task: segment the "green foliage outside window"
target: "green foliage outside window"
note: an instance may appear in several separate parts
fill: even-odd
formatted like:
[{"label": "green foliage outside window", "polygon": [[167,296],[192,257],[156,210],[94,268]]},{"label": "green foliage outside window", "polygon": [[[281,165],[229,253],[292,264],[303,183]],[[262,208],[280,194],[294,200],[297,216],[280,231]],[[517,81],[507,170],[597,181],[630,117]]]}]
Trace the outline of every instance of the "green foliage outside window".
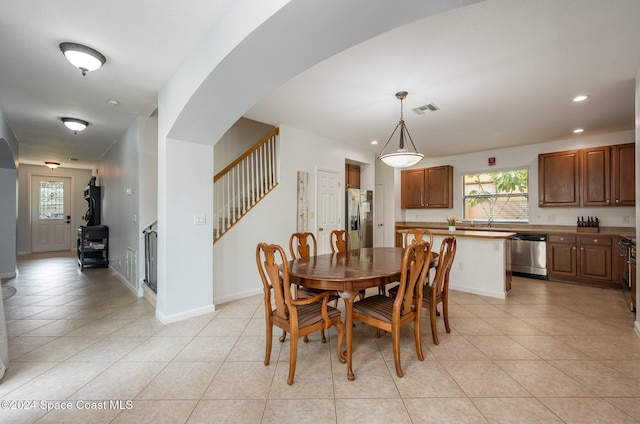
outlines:
[{"label": "green foliage outside window", "polygon": [[468,174],[463,176],[464,186],[464,220],[494,222],[528,222],[529,212],[528,170],[524,169],[484,173]]}]

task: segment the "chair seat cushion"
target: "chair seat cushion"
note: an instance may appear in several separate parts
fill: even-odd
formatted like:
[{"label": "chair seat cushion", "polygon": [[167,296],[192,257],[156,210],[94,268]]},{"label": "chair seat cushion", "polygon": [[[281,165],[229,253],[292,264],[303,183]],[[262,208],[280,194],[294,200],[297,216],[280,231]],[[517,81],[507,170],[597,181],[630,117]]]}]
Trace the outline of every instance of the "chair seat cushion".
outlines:
[{"label": "chair seat cushion", "polygon": [[[326,291],[324,290],[305,287],[299,286],[297,289],[297,298],[305,298],[314,297]],[[337,293],[333,291],[330,291],[329,298],[330,302],[332,300],[338,299]]]},{"label": "chair seat cushion", "polygon": [[[298,318],[298,327],[301,328],[309,326],[317,323],[323,321],[322,312],[322,304],[317,302],[306,305],[297,306]],[[333,318],[341,314],[339,310],[331,306],[327,306],[327,311],[329,318]],[[274,316],[276,312],[275,310],[271,312]]]},{"label": "chair seat cushion", "polygon": [[353,309],[357,312],[385,322],[391,323],[393,306],[393,299],[389,297],[381,295],[373,295],[358,301],[353,304]]}]

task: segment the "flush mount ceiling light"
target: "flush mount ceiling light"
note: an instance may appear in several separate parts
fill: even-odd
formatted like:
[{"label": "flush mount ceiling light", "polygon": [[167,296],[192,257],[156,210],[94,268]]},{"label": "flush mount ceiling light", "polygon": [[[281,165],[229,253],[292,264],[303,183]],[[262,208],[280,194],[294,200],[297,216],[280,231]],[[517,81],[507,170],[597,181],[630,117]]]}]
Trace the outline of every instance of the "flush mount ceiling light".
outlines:
[{"label": "flush mount ceiling light", "polygon": [[580,133],[584,132],[584,129],[582,128],[577,128],[573,130],[573,133]]},{"label": "flush mount ceiling light", "polygon": [[73,134],[77,134],[78,131],[83,131],[90,124],[86,121],[74,118],[63,117],[61,120],[67,128],[75,132]]},{"label": "flush mount ceiling light", "polygon": [[[396,97],[401,101],[401,114],[399,122],[383,148],[379,158],[384,163],[395,168],[403,168],[411,166],[423,159],[424,155],[420,153],[418,153],[404,122],[403,117],[403,101],[407,96],[408,92],[404,91],[396,93]],[[384,154],[384,151],[398,129],[400,127],[399,140],[399,147],[395,152]],[[413,151],[409,151],[405,146],[405,138],[407,138],[413,147]]]},{"label": "flush mount ceiling light", "polygon": [[581,102],[586,100],[591,97],[589,96],[591,95],[579,95],[573,98],[572,101],[575,102]]},{"label": "flush mount ceiling light", "polygon": [[80,44],[68,42],[64,42],[59,45],[60,49],[71,64],[81,70],[83,75],[90,71],[94,71],[103,66],[106,61],[105,56],[96,50]]},{"label": "flush mount ceiling light", "polygon": [[56,162],[48,161],[44,161],[45,165],[51,169],[54,169],[60,166],[60,163]]}]

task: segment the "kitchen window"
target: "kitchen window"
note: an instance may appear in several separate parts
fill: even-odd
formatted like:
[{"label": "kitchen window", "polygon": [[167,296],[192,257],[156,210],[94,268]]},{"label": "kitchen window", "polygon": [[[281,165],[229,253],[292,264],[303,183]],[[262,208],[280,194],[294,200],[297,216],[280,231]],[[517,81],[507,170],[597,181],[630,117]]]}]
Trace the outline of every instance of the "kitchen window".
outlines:
[{"label": "kitchen window", "polygon": [[488,222],[529,222],[529,200],[528,181],[529,173],[528,169],[515,169],[495,172],[474,173],[463,175],[464,211],[463,219],[467,221]]}]

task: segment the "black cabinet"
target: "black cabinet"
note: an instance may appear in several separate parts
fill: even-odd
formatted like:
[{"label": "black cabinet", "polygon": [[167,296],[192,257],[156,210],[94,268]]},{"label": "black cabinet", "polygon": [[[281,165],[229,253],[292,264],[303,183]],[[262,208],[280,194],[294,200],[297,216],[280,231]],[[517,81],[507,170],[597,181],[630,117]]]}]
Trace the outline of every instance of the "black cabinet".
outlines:
[{"label": "black cabinet", "polygon": [[95,266],[108,267],[109,262],[108,257],[109,230],[106,225],[98,225],[94,226],[82,226],[77,229],[77,246],[78,264],[82,270],[87,266]]}]

